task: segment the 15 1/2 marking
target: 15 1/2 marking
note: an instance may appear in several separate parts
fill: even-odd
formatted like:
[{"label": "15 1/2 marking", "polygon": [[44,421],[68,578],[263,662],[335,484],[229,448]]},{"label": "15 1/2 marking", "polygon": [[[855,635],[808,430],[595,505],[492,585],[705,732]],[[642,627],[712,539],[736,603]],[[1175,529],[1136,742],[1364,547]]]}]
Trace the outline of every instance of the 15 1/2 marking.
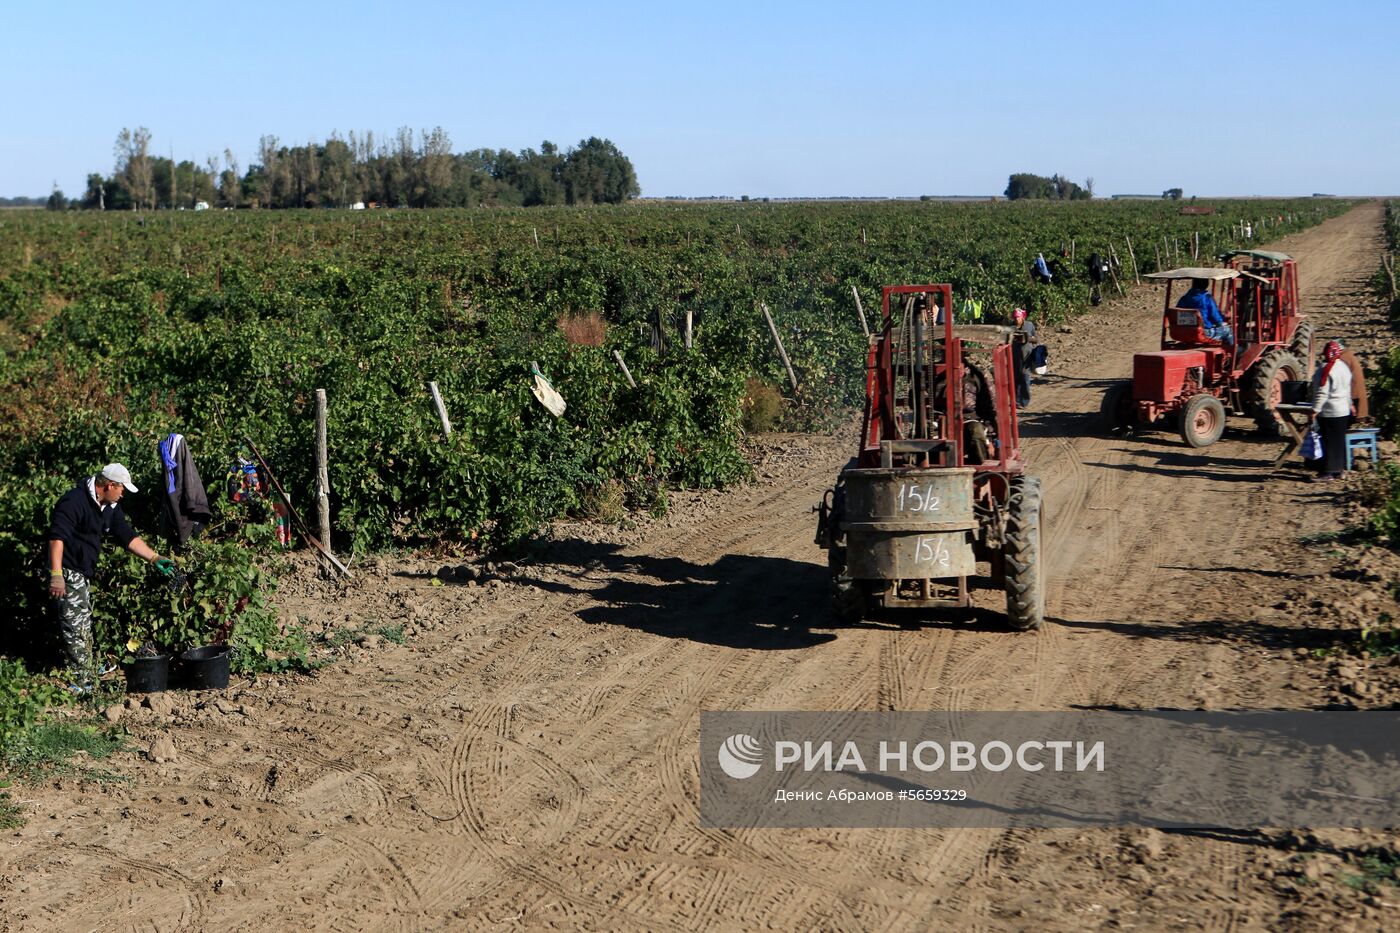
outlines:
[{"label": "15 1/2 marking", "polygon": [[935,512],[941,510],[941,498],[932,494],[932,484],[921,487],[917,484],[903,483],[900,488],[899,499],[899,511],[919,513],[926,512]]}]

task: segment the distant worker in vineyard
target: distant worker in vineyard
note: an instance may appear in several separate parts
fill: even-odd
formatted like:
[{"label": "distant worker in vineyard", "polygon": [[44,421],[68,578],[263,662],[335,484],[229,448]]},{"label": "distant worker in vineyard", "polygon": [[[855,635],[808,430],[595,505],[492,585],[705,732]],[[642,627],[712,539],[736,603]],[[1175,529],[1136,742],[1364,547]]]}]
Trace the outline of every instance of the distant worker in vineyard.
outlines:
[{"label": "distant worker in vineyard", "polygon": [[1213,298],[1210,292],[1209,282],[1204,279],[1193,279],[1191,288],[1178,299],[1177,307],[1197,310],[1201,317],[1203,329],[1206,337],[1218,341],[1229,350],[1234,348],[1234,335]]},{"label": "distant worker in vineyard", "polygon": [[1315,423],[1321,436],[1323,460],[1320,473],[1310,479],[1314,482],[1326,482],[1340,479],[1346,464],[1346,435],[1354,410],[1352,394],[1352,373],[1346,363],[1341,360],[1343,349],[1340,343],[1334,340],[1328,342],[1324,350],[1324,363],[1314,378],[1311,423]]},{"label": "distant worker in vineyard", "polygon": [[174,574],[174,562],[161,557],[141,540],[130,526],[119,503],[125,491],[137,492],[128,469],[120,463],[111,463],[79,483],[60,498],[54,507],[47,536],[48,593],[53,603],[63,653],[74,682],[69,688],[81,694],[91,693],[93,665],[92,616],[90,586],[104,537],[111,537],[134,554],[153,563],[166,577]]},{"label": "distant worker in vineyard", "polygon": [[1031,361],[1032,349],[1040,342],[1036,333],[1036,325],[1030,320],[1027,309],[1016,308],[1013,313],[1013,321],[1015,328],[1013,343],[1017,408],[1023,408],[1029,405],[1031,394]]}]

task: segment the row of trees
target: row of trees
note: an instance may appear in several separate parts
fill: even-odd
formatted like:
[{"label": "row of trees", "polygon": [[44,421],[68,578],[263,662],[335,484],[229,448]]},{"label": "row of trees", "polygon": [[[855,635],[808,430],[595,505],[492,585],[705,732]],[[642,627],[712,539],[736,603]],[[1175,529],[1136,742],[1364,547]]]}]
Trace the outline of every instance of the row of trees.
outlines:
[{"label": "row of trees", "polygon": [[[347,207],[366,202],[384,206],[455,207],[620,203],[641,193],[632,163],[610,140],[591,137],[564,152],[550,141],[519,151],[483,149],[453,154],[449,136],[440,126],[415,136],[408,127],[400,128],[391,140],[379,141],[372,132],[342,138],[334,133],[322,143],[286,147],[274,135],[260,138],[257,160],[243,172],[235,155],[227,148],[221,156],[210,156],[203,165],[152,155],[149,129],[122,129],[115,142],[115,171],[109,176],[89,174],[85,194],[74,206],[100,210],[192,208],[200,202],[222,207],[294,208]],[[57,189],[48,201],[51,208],[69,206]]]},{"label": "row of trees", "polygon": [[1030,173],[1017,173],[1009,176],[1009,182],[1004,194],[1009,200],[1026,199],[1087,200],[1093,198],[1093,179],[1088,177],[1083,187],[1057,174],[1049,177],[1040,176]]}]

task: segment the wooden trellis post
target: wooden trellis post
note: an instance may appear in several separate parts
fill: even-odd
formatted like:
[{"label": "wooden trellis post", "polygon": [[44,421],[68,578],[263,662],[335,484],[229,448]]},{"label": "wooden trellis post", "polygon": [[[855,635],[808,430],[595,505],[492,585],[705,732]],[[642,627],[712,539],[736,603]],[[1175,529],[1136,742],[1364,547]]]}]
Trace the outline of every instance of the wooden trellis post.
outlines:
[{"label": "wooden trellis post", "polygon": [[765,303],[760,302],[760,306],[788,375],[794,392],[798,389],[798,383],[789,359],[775,324]]},{"label": "wooden trellis post", "polygon": [[1138,267],[1130,237],[1125,234],[1125,240],[1130,256],[1130,261],[1132,262],[1135,279],[1136,284],[1140,285],[1141,283]]},{"label": "wooden trellis post", "polygon": [[1116,252],[1111,241],[1108,245],[1111,258],[1110,271],[1114,284],[1119,296],[1123,296],[1125,293],[1116,274],[1116,267],[1120,265]]},{"label": "wooden trellis post", "polygon": [[851,288],[855,301],[860,322],[864,334],[868,339],[870,336],[870,332],[866,318],[864,314],[862,305],[857,288],[853,285]]}]

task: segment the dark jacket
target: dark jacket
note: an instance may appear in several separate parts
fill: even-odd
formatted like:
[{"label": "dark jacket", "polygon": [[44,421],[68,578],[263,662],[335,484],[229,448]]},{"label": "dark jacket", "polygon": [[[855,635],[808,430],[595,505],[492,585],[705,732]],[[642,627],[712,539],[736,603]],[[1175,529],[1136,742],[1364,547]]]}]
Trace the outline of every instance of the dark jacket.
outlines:
[{"label": "dark jacket", "polygon": [[175,545],[184,546],[212,517],[205,489],[189,451],[189,446],[182,435],[172,433],[157,446],[163,469],[165,484],[161,501],[161,534]]},{"label": "dark jacket", "polygon": [[46,540],[61,540],[64,544],[62,562],[63,568],[75,571],[90,579],[95,573],[102,537],[112,537],[125,548],[136,536],[118,503],[101,511],[89,490],[86,479],[60,498],[53,511]]}]

